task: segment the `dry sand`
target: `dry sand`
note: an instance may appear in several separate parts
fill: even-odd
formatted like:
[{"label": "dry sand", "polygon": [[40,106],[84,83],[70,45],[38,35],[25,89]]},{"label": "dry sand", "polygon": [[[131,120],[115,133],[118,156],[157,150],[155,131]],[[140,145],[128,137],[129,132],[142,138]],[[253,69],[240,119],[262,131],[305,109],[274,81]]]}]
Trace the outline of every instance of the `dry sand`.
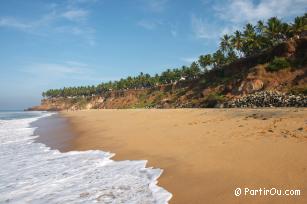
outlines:
[{"label": "dry sand", "polygon": [[[78,135],[70,141],[72,146],[65,150],[82,150],[99,149],[116,153],[115,160],[148,160],[148,165],[165,170],[159,180],[159,185],[173,193],[172,204],[216,203],[307,203],[307,109],[288,109],[188,109],[158,110],[154,109],[146,110],[95,110],[72,112],[65,112],[61,114],[68,118],[74,131]],[[298,189],[302,192],[300,196],[234,196],[234,191],[237,187],[255,189],[264,188],[269,189],[273,187],[277,189]]]}]

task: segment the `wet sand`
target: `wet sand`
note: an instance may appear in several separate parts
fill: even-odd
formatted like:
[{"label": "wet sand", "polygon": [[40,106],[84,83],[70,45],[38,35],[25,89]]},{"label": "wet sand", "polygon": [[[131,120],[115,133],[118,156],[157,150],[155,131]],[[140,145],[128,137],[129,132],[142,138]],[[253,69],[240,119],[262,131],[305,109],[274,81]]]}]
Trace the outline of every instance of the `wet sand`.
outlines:
[{"label": "wet sand", "polygon": [[36,127],[38,128],[34,131],[34,135],[38,135],[40,136],[35,139],[35,142],[41,143],[45,144],[52,149],[56,149],[62,152],[68,151],[68,150],[72,149],[72,144],[71,146],[72,141],[76,136],[70,127],[68,119],[64,117],[62,117],[58,114],[49,117],[43,118],[31,123],[31,126]]},{"label": "wet sand", "polygon": [[[307,109],[189,109],[159,110],[151,109],[149,110],[93,110],[61,113],[61,115],[68,119],[71,127],[76,136],[64,141],[69,143],[70,147],[64,150],[80,150],[99,149],[116,153],[115,160],[148,160],[148,166],[165,169],[159,180],[159,185],[171,192],[173,197],[170,203],[177,204],[212,203],[307,203]],[[237,187],[255,189],[263,188],[290,189],[298,189],[302,192],[300,196],[235,196],[234,191]]]}]

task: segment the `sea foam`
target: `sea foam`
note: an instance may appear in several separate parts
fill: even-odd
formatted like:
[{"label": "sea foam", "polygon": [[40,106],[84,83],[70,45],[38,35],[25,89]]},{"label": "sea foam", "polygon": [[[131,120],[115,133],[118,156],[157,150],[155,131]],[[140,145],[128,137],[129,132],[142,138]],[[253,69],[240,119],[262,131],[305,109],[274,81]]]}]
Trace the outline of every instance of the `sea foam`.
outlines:
[{"label": "sea foam", "polygon": [[[146,168],[146,161],[115,161],[111,160],[113,154],[101,151],[74,151],[65,153],[61,153],[56,150],[52,150],[44,145],[33,141],[37,136],[33,135],[35,128],[30,126],[30,123],[38,119],[39,117],[32,118],[11,120],[0,120],[0,203],[98,203],[138,203],[142,204],[153,203],[168,203],[172,195],[161,187],[157,186],[157,179],[162,173],[161,169]],[[49,114],[44,114],[42,118]]]}]

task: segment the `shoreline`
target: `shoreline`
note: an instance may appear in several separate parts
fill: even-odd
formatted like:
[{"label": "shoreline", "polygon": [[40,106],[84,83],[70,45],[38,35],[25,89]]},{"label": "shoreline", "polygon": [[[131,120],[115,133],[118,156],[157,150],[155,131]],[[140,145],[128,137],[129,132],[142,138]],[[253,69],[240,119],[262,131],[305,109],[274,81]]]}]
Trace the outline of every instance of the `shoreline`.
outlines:
[{"label": "shoreline", "polygon": [[[0,161],[1,169],[0,174],[1,180],[0,190],[1,194],[0,199],[0,203],[110,203],[110,201],[117,203],[167,203],[171,197],[170,193],[156,185],[157,179],[161,173],[161,170],[157,169],[146,168],[146,161],[122,161],[118,162],[110,159],[113,154],[101,151],[84,151],[60,152],[56,149],[52,149],[44,144],[36,141],[37,136],[34,132],[38,125],[36,121],[40,120],[40,125],[41,129],[45,129],[42,125],[50,124],[48,128],[51,130],[51,121],[55,124],[63,123],[64,118],[54,117],[49,117],[54,114],[43,112],[28,113],[20,112],[14,112],[1,115],[0,128],[0,153],[1,157]],[[59,130],[60,126],[54,129]],[[59,143],[64,143],[62,139]],[[58,135],[54,134],[58,139]]]},{"label": "shoreline", "polygon": [[48,147],[52,149],[56,149],[60,151],[61,152],[65,152],[70,151],[68,150],[72,148],[71,143],[71,142],[76,136],[71,128],[71,127],[67,118],[61,116],[60,113],[58,113],[47,117],[41,118],[36,121],[31,123],[31,127],[36,127],[34,134],[39,136],[33,140],[37,143],[42,143],[44,144]]},{"label": "shoreline", "polygon": [[273,187],[278,188],[298,189],[307,193],[307,160],[305,156],[307,152],[307,139],[306,130],[297,130],[305,126],[307,109],[303,108],[295,109],[291,108],[275,109],[176,109],[96,110],[69,112],[61,112],[59,117],[65,118],[73,136],[54,143],[55,147],[61,143],[69,144],[64,151],[79,150],[91,150],[96,149],[116,153],[112,160],[148,160],[147,166],[164,169],[158,180],[158,185],[164,188],[174,195],[169,203],[201,203],[205,202],[212,203],[285,203],[289,202],[306,203],[307,199],[306,195],[295,197],[265,197],[257,196],[235,197],[233,193],[236,187],[265,188]]}]

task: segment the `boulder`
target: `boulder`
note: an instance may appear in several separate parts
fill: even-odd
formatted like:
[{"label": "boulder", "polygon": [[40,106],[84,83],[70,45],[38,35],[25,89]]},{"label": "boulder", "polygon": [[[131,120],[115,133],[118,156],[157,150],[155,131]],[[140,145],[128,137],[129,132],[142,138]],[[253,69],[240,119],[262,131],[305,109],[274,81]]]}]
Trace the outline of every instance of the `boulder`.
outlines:
[{"label": "boulder", "polygon": [[263,81],[258,79],[254,79],[254,80],[249,81],[245,84],[244,89],[246,93],[253,93],[262,89],[264,85]]}]

